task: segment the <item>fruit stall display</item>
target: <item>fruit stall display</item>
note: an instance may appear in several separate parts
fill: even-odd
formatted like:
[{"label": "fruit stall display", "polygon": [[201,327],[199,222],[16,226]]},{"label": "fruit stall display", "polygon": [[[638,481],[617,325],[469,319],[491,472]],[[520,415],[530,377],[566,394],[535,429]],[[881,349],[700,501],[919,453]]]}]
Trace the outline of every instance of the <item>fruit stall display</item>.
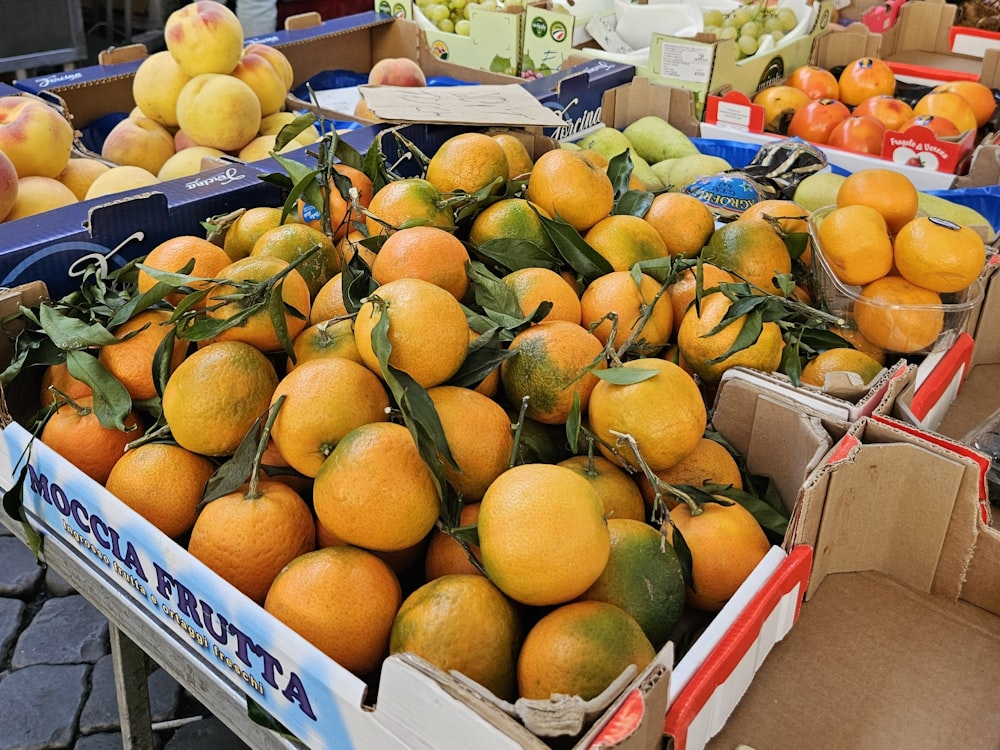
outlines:
[{"label": "fruit stall display", "polygon": [[[670,641],[681,656],[788,531],[787,502],[712,426],[710,409],[721,379],[737,366],[776,375],[793,388],[822,390],[830,378],[845,377],[863,391],[901,359],[914,362],[948,347],[969,318],[946,318],[949,307],[981,293],[993,261],[990,220],[942,198],[926,197],[888,167],[831,176],[808,152],[794,151],[807,173],[741,164],[746,184],[760,191],[748,205],[721,211],[704,198],[713,179],[735,167],[658,117],[645,116],[533,154],[517,136],[471,130],[450,136],[430,154],[401,139],[418,174],[402,174],[382,150],[387,131],[361,154],[330,133],[317,137],[311,118],[282,117],[262,136],[267,117],[279,115],[292,78],[272,53],[243,46],[222,5],[195,3],[170,16],[167,52],[148,58],[158,85],[147,92],[136,75],[138,118],[107,146],[122,165],[131,153],[153,157],[146,135],[176,148],[175,126],[201,148],[231,152],[257,141],[284,171],[269,178],[285,190],[284,205],[253,205],[214,221],[206,235],[176,235],[103,277],[92,267],[72,294],[25,308],[4,320],[14,353],[0,377],[4,389],[31,389],[33,403],[16,414],[27,430],[252,601],[366,684],[377,704],[380,669],[389,654],[416,654],[441,672],[459,671],[494,702],[546,701],[556,694],[596,700],[625,673],[642,673]],[[40,210],[71,162],[72,130],[52,109],[27,98],[1,103],[31,132],[57,132],[59,147],[18,152],[1,141],[0,209],[10,220]],[[186,56],[185,43],[203,34],[230,42],[228,54]],[[850,309],[836,308],[825,271],[854,294]],[[202,120],[221,101],[234,106],[226,128]],[[308,161],[292,160],[283,149],[307,141]]]}]

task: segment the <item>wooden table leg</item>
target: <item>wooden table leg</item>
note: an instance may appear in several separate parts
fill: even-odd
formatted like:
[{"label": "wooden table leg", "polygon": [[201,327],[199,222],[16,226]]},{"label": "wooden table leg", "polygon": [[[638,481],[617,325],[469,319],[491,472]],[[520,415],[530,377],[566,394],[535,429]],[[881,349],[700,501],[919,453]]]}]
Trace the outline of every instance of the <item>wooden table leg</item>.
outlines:
[{"label": "wooden table leg", "polygon": [[117,699],[124,750],[153,750],[153,741],[148,686],[147,655],[114,625],[109,623],[109,631],[113,665],[114,681]]}]

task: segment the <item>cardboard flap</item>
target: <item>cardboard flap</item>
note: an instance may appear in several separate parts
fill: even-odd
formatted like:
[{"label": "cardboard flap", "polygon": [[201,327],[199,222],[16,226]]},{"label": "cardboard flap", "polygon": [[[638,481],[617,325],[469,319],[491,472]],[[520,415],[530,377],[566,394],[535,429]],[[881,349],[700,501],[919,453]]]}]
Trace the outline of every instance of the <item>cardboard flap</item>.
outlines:
[{"label": "cardboard flap", "polygon": [[978,463],[893,426],[866,419],[861,419],[829,454],[826,462],[805,485],[792,525],[795,541],[813,544],[816,555],[807,598],[813,595],[828,573],[877,570],[916,590],[958,599],[975,545],[980,515]]},{"label": "cardboard flap", "polygon": [[621,129],[642,115],[656,115],[667,121],[689,136],[696,137],[700,134],[700,125],[695,110],[695,100],[691,93],[684,89],[656,84],[644,77],[636,77],[629,83],[605,92],[602,101],[602,119],[613,127]]},{"label": "cardboard flap", "polygon": [[120,47],[113,47],[99,52],[98,57],[98,61],[100,65],[109,65],[129,62],[145,59],[148,55],[148,51],[145,45],[140,43],[135,43]]},{"label": "cardboard flap", "polygon": [[319,25],[322,21],[321,15],[315,11],[309,11],[286,17],[284,24],[284,28],[288,31],[295,31],[314,27]]}]

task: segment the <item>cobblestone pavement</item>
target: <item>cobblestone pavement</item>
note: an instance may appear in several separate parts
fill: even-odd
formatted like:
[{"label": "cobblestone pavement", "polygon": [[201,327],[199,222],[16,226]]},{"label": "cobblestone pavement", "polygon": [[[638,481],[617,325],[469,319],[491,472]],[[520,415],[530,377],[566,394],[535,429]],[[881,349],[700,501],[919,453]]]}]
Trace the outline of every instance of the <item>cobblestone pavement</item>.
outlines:
[{"label": "cobblestone pavement", "polygon": [[[119,750],[123,747],[113,678],[107,620],[82,596],[75,592],[57,573],[39,568],[29,548],[0,524],[0,707],[0,750]],[[157,668],[149,674],[149,691],[156,750],[245,750],[248,746],[206,710],[164,670]]]}]

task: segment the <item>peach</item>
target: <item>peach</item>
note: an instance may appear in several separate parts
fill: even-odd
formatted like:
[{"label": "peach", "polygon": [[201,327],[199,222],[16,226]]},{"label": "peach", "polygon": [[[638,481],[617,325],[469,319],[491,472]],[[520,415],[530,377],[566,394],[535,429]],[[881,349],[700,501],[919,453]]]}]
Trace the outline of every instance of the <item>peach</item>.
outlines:
[{"label": "peach", "polygon": [[269,45],[261,43],[251,43],[245,47],[243,55],[252,54],[261,56],[268,60],[272,65],[281,75],[286,91],[290,90],[294,83],[294,72],[291,64],[286,56],[278,49]]},{"label": "peach", "polygon": [[14,205],[18,192],[18,178],[16,170],[10,159],[0,150],[0,223],[4,220]]},{"label": "peach", "polygon": [[[276,134],[267,134],[258,136],[241,149],[237,155],[242,161],[249,162],[262,160],[271,157],[271,152],[275,148]],[[287,144],[279,153],[285,153],[302,148],[303,145],[294,140]]]},{"label": "peach", "polygon": [[244,40],[243,30],[235,13],[221,3],[210,0],[198,0],[181,7],[169,15],[164,25],[164,36],[167,49],[184,72],[191,77],[206,73],[228,74],[235,68],[241,57]]},{"label": "peach", "polygon": [[92,183],[97,177],[110,169],[109,165],[95,158],[79,157],[70,159],[63,171],[57,176],[58,180],[68,187],[76,196],[78,200],[83,200]]},{"label": "peach", "polygon": [[412,59],[399,57],[401,58],[384,58],[378,61],[373,65],[369,74],[368,84],[375,85],[405,86],[416,87],[426,85],[426,77],[419,65]]},{"label": "peach", "polygon": [[[284,106],[288,92],[283,74],[275,68],[271,61],[259,53],[248,48],[231,75],[247,84],[258,97],[262,115],[269,115],[281,110]],[[251,45],[257,49],[265,45]]]},{"label": "peach", "polygon": [[12,207],[6,216],[5,221],[9,222],[72,204],[77,202],[77,198],[69,188],[54,178],[42,176],[29,175],[19,179],[17,195]]},{"label": "peach", "polygon": [[151,55],[142,62],[134,75],[132,87],[133,99],[143,114],[164,126],[177,127],[176,102],[182,88],[192,77],[182,70],[170,52],[164,50]]},{"label": "peach", "polygon": [[87,193],[86,199],[91,199],[143,187],[154,185],[160,182],[156,176],[143,168],[129,165],[122,165],[113,167],[95,179]]},{"label": "peach", "polygon": [[13,164],[19,177],[40,176],[55,178],[65,167],[70,157],[74,135],[73,127],[57,110],[38,99],[29,96],[12,95],[0,97],[0,151],[4,152]]},{"label": "peach", "polygon": [[178,129],[174,134],[175,153],[188,148],[201,145],[182,130]]},{"label": "peach", "polygon": [[167,159],[176,152],[173,135],[162,125],[149,117],[129,118],[121,120],[108,134],[103,144],[101,154],[102,158],[120,165],[138,166],[153,174],[157,173]]},{"label": "peach", "polygon": [[201,146],[193,146],[177,152],[164,163],[157,174],[157,178],[162,181],[181,178],[196,174],[204,170],[203,161],[207,158],[220,157],[224,155],[223,151],[211,147]]},{"label": "peach", "polygon": [[202,74],[191,79],[181,91],[177,104],[178,123],[181,129],[199,145],[210,146],[225,151],[233,151],[242,148],[258,134],[261,118],[260,104],[256,94],[246,83],[232,76],[219,74]]},{"label": "peach", "polygon": [[[259,131],[259,135],[277,135],[283,127],[293,122],[296,118],[296,114],[292,112],[282,111],[262,118]],[[297,135],[294,140],[298,142],[303,146],[307,146],[319,141],[321,137],[317,130],[313,127],[308,127]]]}]

